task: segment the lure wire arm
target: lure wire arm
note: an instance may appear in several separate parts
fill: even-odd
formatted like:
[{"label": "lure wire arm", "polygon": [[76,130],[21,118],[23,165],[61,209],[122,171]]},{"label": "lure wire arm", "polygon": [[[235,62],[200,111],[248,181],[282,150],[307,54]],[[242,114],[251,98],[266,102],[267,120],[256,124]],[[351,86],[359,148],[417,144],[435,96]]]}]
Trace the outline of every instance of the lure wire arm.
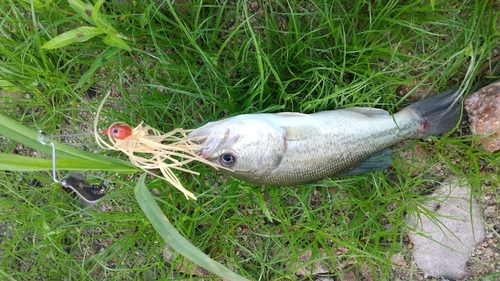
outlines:
[{"label": "lure wire arm", "polygon": [[46,136],[42,134],[44,133],[40,130],[39,133],[39,135],[37,139],[41,144],[46,145],[51,145],[52,149],[52,172],[53,180],[54,182],[62,184],[64,187],[66,183],[65,183],[64,179],[63,181],[61,181],[57,179],[56,168],[56,148],[54,142],[50,141],[51,142],[45,142],[44,140]]}]

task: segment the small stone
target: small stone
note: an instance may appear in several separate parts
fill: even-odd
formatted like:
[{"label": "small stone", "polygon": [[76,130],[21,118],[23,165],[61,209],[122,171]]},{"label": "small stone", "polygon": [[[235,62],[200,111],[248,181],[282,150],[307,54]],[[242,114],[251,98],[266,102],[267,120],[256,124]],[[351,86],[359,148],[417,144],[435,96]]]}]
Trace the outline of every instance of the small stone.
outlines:
[{"label": "small stone", "polygon": [[475,199],[471,199],[470,186],[462,186],[454,182],[443,183],[434,193],[429,196],[429,200],[421,203],[420,210],[427,209],[427,210],[409,214],[407,223],[413,230],[408,234],[414,246],[414,260],[418,267],[423,270],[426,276],[453,278],[463,278],[466,274],[465,266],[475,245],[484,239],[485,231],[478,205]]},{"label": "small stone", "polygon": [[392,264],[393,264],[407,268],[409,267],[409,266],[402,253],[397,253],[392,256],[390,260]]},{"label": "small stone", "polygon": [[494,256],[495,254],[495,253],[491,248],[487,248],[486,250],[485,248],[485,252],[484,255],[488,258],[490,258]]},{"label": "small stone", "polygon": [[494,217],[492,216],[496,215],[497,209],[496,211],[496,206],[489,206],[485,208],[484,212],[485,216],[490,217]]},{"label": "small stone", "polygon": [[357,281],[358,279],[358,278],[354,272],[353,270],[350,270],[348,271],[344,273],[343,272],[343,277],[345,281]]},{"label": "small stone", "polygon": [[315,279],[317,281],[332,281],[336,280],[332,277],[328,277],[320,276]]},{"label": "small stone", "polygon": [[488,151],[493,152],[500,149],[500,81],[491,84],[480,89],[465,99],[465,109],[468,114],[472,132],[476,135],[485,136],[479,143]]},{"label": "small stone", "polygon": [[[311,274],[313,275],[322,274],[328,273],[330,270],[326,263],[321,260],[317,261],[312,264],[309,263],[310,260],[313,259],[313,255],[311,250],[307,250],[298,257],[298,261],[293,264],[292,268],[297,268],[295,274],[299,276],[307,276]],[[318,255],[323,259],[327,258],[327,255],[325,254],[323,249],[319,249]],[[291,266],[287,262],[287,267]]]},{"label": "small stone", "polygon": [[160,190],[156,189],[158,188],[153,188],[152,190],[151,188],[151,193],[156,196],[162,195],[161,194]]},{"label": "small stone", "polygon": [[171,263],[175,268],[177,270],[184,273],[192,275],[204,277],[209,276],[210,273],[205,269],[197,265],[191,261],[182,257],[178,257],[178,254],[174,251],[173,251],[169,245],[165,245],[163,249],[163,253],[162,255],[165,260]]}]

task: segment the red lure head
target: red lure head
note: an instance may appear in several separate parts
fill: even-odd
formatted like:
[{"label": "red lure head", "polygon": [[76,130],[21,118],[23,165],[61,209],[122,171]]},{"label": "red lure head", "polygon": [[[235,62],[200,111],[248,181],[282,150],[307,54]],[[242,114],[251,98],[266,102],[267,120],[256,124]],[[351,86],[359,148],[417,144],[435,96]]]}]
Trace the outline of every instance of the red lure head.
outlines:
[{"label": "red lure head", "polygon": [[132,135],[132,128],[125,124],[116,124],[114,125],[113,125],[108,129],[103,130],[103,133],[115,139],[123,140],[131,135]]}]

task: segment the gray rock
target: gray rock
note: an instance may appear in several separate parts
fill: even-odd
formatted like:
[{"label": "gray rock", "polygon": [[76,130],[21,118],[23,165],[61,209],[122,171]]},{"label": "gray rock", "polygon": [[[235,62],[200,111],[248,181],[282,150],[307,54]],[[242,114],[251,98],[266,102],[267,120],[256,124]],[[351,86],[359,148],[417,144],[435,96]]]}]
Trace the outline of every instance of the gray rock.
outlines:
[{"label": "gray rock", "polygon": [[426,276],[443,277],[454,279],[466,276],[465,266],[475,245],[483,240],[485,233],[480,211],[476,200],[471,197],[470,186],[461,186],[454,180],[453,182],[444,183],[419,206],[419,211],[409,214],[407,223],[411,230],[409,234],[411,240],[414,245],[414,261],[419,268],[423,270]]}]

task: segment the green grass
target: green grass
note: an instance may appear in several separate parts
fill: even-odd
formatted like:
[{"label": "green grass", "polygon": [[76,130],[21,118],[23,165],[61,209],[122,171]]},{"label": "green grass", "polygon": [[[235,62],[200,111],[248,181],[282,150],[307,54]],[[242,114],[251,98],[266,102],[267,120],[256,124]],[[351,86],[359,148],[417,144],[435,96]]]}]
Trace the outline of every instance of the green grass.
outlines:
[{"label": "green grass", "polygon": [[[443,91],[460,84],[469,91],[476,80],[497,80],[498,67],[491,62],[499,41],[498,5],[492,1],[346,1],[193,1],[189,4],[156,3],[151,1],[106,1],[100,12],[116,30],[128,37],[129,51],[106,45],[101,36],[52,50],[41,49],[42,45],[63,32],[90,24],[65,1],[1,1],[0,13],[0,111],[30,128],[52,134],[91,131],[91,122],[103,95],[109,90],[114,92],[102,113],[101,128],[119,120],[134,125],[142,121],[165,132],[177,127],[194,128],[220,118],[244,113],[291,111],[307,113],[354,106],[378,107],[394,112],[411,102],[411,96],[417,89],[426,93]],[[200,176],[178,173],[186,187],[198,195],[198,201],[186,201],[183,195],[162,180],[148,179],[147,184],[158,199],[163,211],[179,232],[212,258],[252,280],[295,280],[298,267],[309,266],[315,261],[323,261],[331,274],[342,280],[345,272],[351,271],[360,279],[391,280],[394,268],[389,258],[396,253],[408,254],[405,244],[404,219],[434,182],[445,178],[435,170],[439,164],[446,174],[467,179],[479,195],[482,180],[488,180],[494,187],[500,180],[493,175],[481,173],[479,163],[484,160],[496,171],[500,163],[496,156],[482,152],[470,144],[475,141],[471,136],[456,134],[433,138],[432,142],[414,141],[397,147],[397,151],[411,151],[416,143],[430,156],[423,160],[395,157],[393,168],[383,171],[288,188],[258,187],[224,176],[201,164],[190,165]],[[51,171],[27,173],[0,171],[0,275],[7,280],[142,280],[167,279],[186,280],[189,276],[175,269],[182,259],[167,261],[164,257],[165,243],[148,222],[134,197],[135,176],[105,172],[87,172],[91,182],[109,181],[109,191],[104,201],[94,206],[84,206],[51,180]],[[123,159],[123,155],[100,150],[89,136],[66,138],[70,146]],[[12,141],[1,139],[2,152],[41,156]],[[312,250],[312,258],[304,264],[296,262],[306,250]],[[412,89],[400,95],[395,94],[402,88]],[[209,275],[205,280],[217,280],[216,276]],[[311,274],[302,280],[313,280]]]}]

